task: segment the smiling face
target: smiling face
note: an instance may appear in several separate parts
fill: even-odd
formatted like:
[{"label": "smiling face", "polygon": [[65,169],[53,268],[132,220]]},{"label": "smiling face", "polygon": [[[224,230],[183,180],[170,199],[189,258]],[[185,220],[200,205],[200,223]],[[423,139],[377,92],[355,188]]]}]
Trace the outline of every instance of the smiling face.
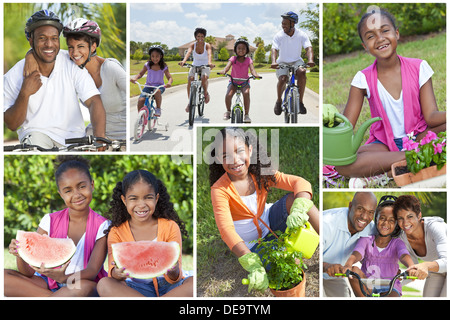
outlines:
[{"label": "smiling face", "polygon": [[286,18],[282,19],[282,27],[283,31],[287,34],[289,34],[293,31],[292,29],[295,25],[296,24],[292,21]]},{"label": "smiling face", "polygon": [[33,33],[33,35],[30,39],[30,46],[34,49],[38,62],[49,64],[54,63],[58,54],[60,49],[59,34],[58,29],[52,26],[47,25],[36,28]]},{"label": "smiling face", "polygon": [[198,43],[203,43],[205,40],[205,35],[202,33],[200,32],[199,31],[195,37],[195,38]]},{"label": "smiling face", "polygon": [[[71,59],[79,66],[86,62],[89,57],[89,43],[83,39],[78,40],[72,37],[67,39],[67,42],[69,54]],[[91,46],[91,53],[95,51],[96,47],[96,43],[94,41]]]},{"label": "smiling face", "polygon": [[89,205],[92,199],[92,194],[94,187],[94,182],[87,176],[85,172],[75,168],[71,168],[62,173],[59,178],[57,183],[58,187],[58,191],[60,195],[64,201],[66,206],[71,210],[78,212],[89,212]]},{"label": "smiling face", "polygon": [[247,46],[243,43],[239,43],[236,47],[236,52],[237,56],[241,57],[246,55],[248,53],[247,50]]},{"label": "smiling face", "polygon": [[421,226],[420,221],[421,223],[422,216],[421,211],[418,215],[414,211],[407,209],[399,209],[397,212],[397,219],[399,227],[408,235],[412,234]]},{"label": "smiling face", "polygon": [[246,178],[248,174],[248,169],[250,165],[250,161],[252,153],[252,146],[247,146],[244,141],[240,138],[235,137],[231,136],[225,137],[222,149],[218,148],[218,151],[216,156],[218,161],[220,162],[230,178],[233,181],[241,179]]},{"label": "smiling face", "polygon": [[139,180],[131,186],[128,189],[125,196],[121,196],[122,200],[126,207],[133,221],[140,222],[144,222],[154,218],[153,215],[159,198],[159,194],[156,194],[154,188],[148,183],[142,180]]},{"label": "smiling face", "polygon": [[381,209],[381,210],[378,214],[377,224],[377,228],[379,233],[384,236],[391,235],[395,230],[396,225],[397,223],[393,212],[393,208],[392,206],[388,206]]},{"label": "smiling face", "polygon": [[388,17],[380,14],[374,14],[369,16],[361,26],[360,33],[361,38],[363,41],[362,45],[366,51],[378,59],[383,58],[389,58],[392,54],[396,53],[397,43],[399,39],[399,32]]},{"label": "smiling face", "polygon": [[362,192],[355,195],[352,201],[349,205],[348,223],[348,227],[351,234],[362,231],[373,219],[377,204],[377,199],[372,193]]},{"label": "smiling face", "polygon": [[153,50],[151,53],[150,57],[151,61],[155,64],[159,64],[159,63],[161,59],[161,53],[157,50]]}]

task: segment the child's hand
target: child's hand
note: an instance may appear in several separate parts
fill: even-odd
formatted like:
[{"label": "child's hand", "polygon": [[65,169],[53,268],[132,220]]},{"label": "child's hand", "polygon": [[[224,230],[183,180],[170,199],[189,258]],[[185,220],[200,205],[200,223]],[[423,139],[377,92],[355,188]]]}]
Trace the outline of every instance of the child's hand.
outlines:
[{"label": "child's hand", "polygon": [[9,253],[17,257],[20,257],[18,253],[19,243],[16,239],[12,239],[10,244],[9,247]]},{"label": "child's hand", "polygon": [[186,63],[183,61],[182,61],[178,63],[181,67],[182,66]]},{"label": "child's hand", "polygon": [[279,68],[279,64],[277,63],[273,63],[275,64],[271,64],[271,68],[274,69],[278,69]]},{"label": "child's hand", "polygon": [[168,83],[164,85],[165,88],[169,88],[172,86],[170,85],[172,84]]},{"label": "child's hand", "polygon": [[113,278],[120,280],[124,280],[130,276],[129,274],[125,272],[125,268],[118,268],[113,260],[112,264],[114,267],[112,271],[112,274]]},{"label": "child's hand", "polygon": [[70,263],[70,259],[69,261],[62,265],[61,267],[57,268],[46,268],[44,267],[44,263],[42,263],[40,267],[35,267],[31,266],[35,271],[45,276],[54,280],[59,283],[65,283],[67,278],[67,275],[65,275],[65,272],[67,268]]},{"label": "child's hand", "polygon": [[134,83],[135,85],[137,80],[135,77],[131,77],[130,80],[130,82]]}]

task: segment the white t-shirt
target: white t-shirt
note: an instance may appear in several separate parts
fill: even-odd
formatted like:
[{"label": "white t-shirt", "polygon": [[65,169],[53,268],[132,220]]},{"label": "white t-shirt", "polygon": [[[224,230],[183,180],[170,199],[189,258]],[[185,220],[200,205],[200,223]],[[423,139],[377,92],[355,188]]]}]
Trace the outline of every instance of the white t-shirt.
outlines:
[{"label": "white t-shirt", "polygon": [[[49,77],[41,76],[42,84],[41,88],[34,94],[30,96],[26,118],[24,122],[18,130],[19,139],[21,140],[28,134],[32,132],[40,132],[45,134],[55,141],[63,145],[65,144],[65,139],[85,136],[85,126],[78,100],[85,101],[95,95],[101,94],[97,89],[93,80],[86,69],[81,69],[75,64],[70,59],[67,51],[61,50],[57,56],[54,68]],[[13,106],[19,94],[23,81],[23,70],[25,61],[24,59],[19,62],[4,75],[4,112]]]},{"label": "white t-shirt", "polygon": [[296,28],[292,36],[287,35],[282,29],[274,36],[272,44],[272,48],[278,50],[278,54],[277,63],[292,63],[301,59],[302,48],[306,48],[305,49],[312,46],[309,38],[306,33]]},{"label": "white t-shirt", "polygon": [[[235,230],[239,235],[245,243],[245,244],[249,249],[253,247],[257,243],[250,243],[250,241],[256,240],[259,238],[258,231],[252,219],[244,219],[240,220],[234,221]],[[255,215],[257,211],[257,197],[256,190],[252,195],[246,196],[240,196],[243,202],[249,209]],[[269,216],[269,209],[274,204],[266,204],[263,212],[260,218],[270,227]],[[270,232],[264,225],[264,224],[258,221],[260,227],[262,231],[262,237],[264,237]]]},{"label": "white t-shirt", "polygon": [[[409,133],[405,133],[404,118],[403,93],[401,92],[399,99],[395,100],[384,87],[378,79],[377,84],[379,97],[387,115],[393,131],[394,138],[404,138]],[[426,61],[422,61],[420,65],[419,74],[419,86],[422,87],[432,76],[434,72]],[[351,85],[360,89],[365,89],[367,93],[367,98],[370,99],[370,93],[365,75],[359,70],[351,82]]]},{"label": "white t-shirt", "polygon": [[[76,246],[76,251],[71,260],[64,274],[69,274],[80,271],[84,269],[84,254],[85,238],[86,234],[85,232],[79,241]],[[39,227],[48,233],[49,233],[50,229],[50,215],[46,214],[40,222]],[[98,229],[96,237],[96,241],[101,238],[105,236],[104,232],[109,226],[110,221],[107,220],[102,223]]]}]

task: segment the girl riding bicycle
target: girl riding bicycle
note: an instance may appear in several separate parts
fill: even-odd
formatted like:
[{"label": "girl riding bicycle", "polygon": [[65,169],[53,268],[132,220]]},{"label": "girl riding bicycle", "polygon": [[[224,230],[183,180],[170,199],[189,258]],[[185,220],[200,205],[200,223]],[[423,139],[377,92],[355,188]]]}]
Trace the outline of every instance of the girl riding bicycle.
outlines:
[{"label": "girl riding bicycle", "polygon": [[[195,29],[194,36],[196,41],[190,45],[186,54],[183,60],[178,65],[183,66],[189,58],[192,53],[193,57],[193,65],[196,66],[209,65],[209,67],[202,69],[201,74],[202,87],[203,87],[205,99],[205,103],[209,103],[210,97],[208,91],[208,81],[210,70],[216,66],[212,62],[212,48],[210,44],[205,42],[205,38],[207,33],[206,29],[200,27]],[[194,80],[194,68],[191,68],[188,77],[188,83],[187,87],[188,99],[189,100],[191,82]],[[184,111],[189,112],[189,103]]]},{"label": "girl riding bicycle", "polygon": [[[357,73],[352,82],[348,100],[343,113],[351,122],[355,126],[360,115],[365,97],[367,97],[372,117],[380,116],[382,120],[375,123],[371,126],[369,138],[365,145],[358,149],[356,161],[350,165],[335,167],[339,174],[356,179],[350,182],[353,186],[360,183],[367,186],[367,180],[358,177],[369,177],[390,172],[392,163],[405,159],[402,139],[412,132],[417,142],[421,140],[429,130],[439,133],[446,130],[446,112],[439,111],[436,102],[431,79],[433,71],[426,61],[398,56],[397,51],[399,31],[396,26],[394,16],[383,10],[377,9],[365,14],[361,19],[358,25],[358,32],[365,50],[377,59],[372,65]],[[335,107],[324,108],[324,123],[328,123],[332,126],[334,115],[337,111]]]},{"label": "girl riding bicycle", "polygon": [[[394,278],[397,274],[399,269],[398,261],[402,262],[408,268],[415,265],[403,241],[398,237],[401,231],[398,225],[393,210],[394,204],[397,197],[388,195],[390,196],[383,196],[380,200],[375,213],[375,223],[377,231],[376,235],[360,238],[357,243],[352,254],[342,268],[342,273],[349,269],[358,274],[361,278],[390,279]],[[352,278],[350,283],[354,292],[355,296],[360,297],[364,296],[359,285],[358,279]],[[401,284],[397,280],[389,297],[397,297],[401,296]],[[382,286],[373,288],[373,293],[385,292],[389,289]],[[412,268],[409,272],[409,276],[414,276],[418,273]],[[361,260],[362,265],[361,269],[353,265]]]},{"label": "girl riding bicycle", "polygon": [[[260,77],[255,70],[252,59],[246,56],[250,50],[248,41],[240,37],[234,44],[234,49],[236,56],[231,57],[225,67],[220,73],[225,75],[231,67],[231,75],[234,78],[247,78],[249,69],[253,76]],[[229,120],[231,115],[231,102],[233,97],[236,92],[237,88],[230,79],[230,81],[225,98],[225,102],[227,111],[224,114],[223,120]],[[244,122],[248,123],[252,122],[249,116],[250,100],[250,85],[248,81],[242,88],[242,91],[244,99],[244,107],[245,111]]]},{"label": "girl riding bicycle", "polygon": [[[156,103],[156,109],[155,116],[161,116],[162,93],[164,93],[165,89],[171,86],[173,79],[170,73],[167,65],[164,61],[164,51],[162,47],[158,45],[152,45],[149,49],[149,59],[142,69],[137,75],[133,76],[130,80],[132,83],[136,83],[136,81],[142,77],[147,73],[146,86],[150,86],[154,87],[161,86],[165,86],[159,89],[154,96]],[[138,112],[143,106],[145,102],[145,93],[152,93],[156,88],[145,87],[138,100],[137,109],[138,107]],[[164,84],[164,75],[168,82]]]}]

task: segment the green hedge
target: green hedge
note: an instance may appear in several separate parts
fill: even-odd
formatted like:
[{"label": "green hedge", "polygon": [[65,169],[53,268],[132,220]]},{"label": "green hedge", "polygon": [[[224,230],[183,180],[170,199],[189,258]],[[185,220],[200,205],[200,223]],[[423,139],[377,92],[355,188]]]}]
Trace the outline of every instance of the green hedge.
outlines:
[{"label": "green hedge", "polygon": [[[57,157],[53,155],[5,155],[4,160],[4,243],[6,247],[14,237],[18,229],[32,231],[36,230],[41,219],[45,214],[64,209],[64,203],[58,193],[54,177],[54,170],[52,160]],[[185,223],[190,236],[183,244],[184,253],[192,253],[193,223],[193,173],[192,158],[190,163],[180,163],[172,160],[170,156],[157,155],[153,156],[139,155],[85,155],[90,161],[91,168],[90,172],[94,180],[94,193],[91,208],[100,214],[105,213],[108,209],[112,191],[117,182],[122,180],[125,174],[136,169],[145,169],[156,175],[166,186],[179,216]]]},{"label": "green hedge", "polygon": [[348,4],[338,3],[328,3],[323,5],[323,46],[324,56],[347,53],[362,49],[361,41],[358,35],[357,26],[358,23],[370,5],[375,5],[389,12],[395,17],[400,33],[400,37],[407,36],[425,34],[445,30],[446,24],[446,3],[383,3],[379,4],[369,3]]}]

